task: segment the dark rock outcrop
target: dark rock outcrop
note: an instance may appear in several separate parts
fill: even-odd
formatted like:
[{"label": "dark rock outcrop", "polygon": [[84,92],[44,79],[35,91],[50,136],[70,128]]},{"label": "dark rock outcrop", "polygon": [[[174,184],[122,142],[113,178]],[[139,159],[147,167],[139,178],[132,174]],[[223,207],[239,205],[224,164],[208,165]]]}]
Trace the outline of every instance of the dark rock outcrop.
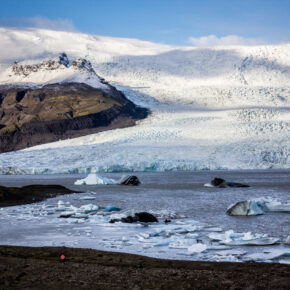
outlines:
[{"label": "dark rock outcrop", "polygon": [[137,176],[131,176],[130,175],[123,177],[119,182],[120,185],[122,185],[137,186],[141,184],[141,183]]},{"label": "dark rock outcrop", "polygon": [[158,222],[158,219],[153,215],[149,213],[145,212],[139,212],[141,213],[137,213],[133,216],[129,216],[124,218],[118,219],[114,219],[110,220],[110,223],[120,222],[127,223],[142,222],[147,223],[154,222]]},{"label": "dark rock outcrop", "polygon": [[[149,110],[138,107],[130,101],[119,91],[108,84],[108,90],[97,89],[83,83],[63,83],[48,85],[38,88],[12,87],[0,87],[0,153],[17,150],[32,146],[95,133],[111,129],[127,127],[135,125],[136,121],[147,117]],[[85,63],[81,62],[74,65],[88,65]]]},{"label": "dark rock outcrop", "polygon": [[209,183],[214,187],[223,188],[230,187],[234,188],[245,187],[249,187],[249,185],[238,183],[232,182],[228,182],[221,178],[215,178]]},{"label": "dark rock outcrop", "polygon": [[76,192],[69,189],[63,186],[59,185],[27,185],[29,186],[17,187],[8,187],[0,186],[0,207],[11,206],[23,204],[27,204],[44,200],[44,199],[54,197],[58,195],[67,194]]}]

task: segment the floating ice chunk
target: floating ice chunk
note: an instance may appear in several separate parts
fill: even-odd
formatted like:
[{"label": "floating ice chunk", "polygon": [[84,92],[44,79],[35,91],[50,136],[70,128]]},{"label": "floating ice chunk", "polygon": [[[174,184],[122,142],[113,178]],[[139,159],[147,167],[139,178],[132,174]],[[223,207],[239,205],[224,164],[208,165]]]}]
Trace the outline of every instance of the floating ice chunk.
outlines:
[{"label": "floating ice chunk", "polygon": [[120,211],[121,209],[122,208],[118,208],[110,205],[106,207],[104,211],[107,212]]},{"label": "floating ice chunk", "polygon": [[92,204],[85,204],[87,205],[83,205],[77,210],[81,213],[83,213],[87,214],[97,212],[99,210],[99,206]]},{"label": "floating ice chunk", "polygon": [[86,178],[78,180],[73,184],[78,185],[89,185],[106,184],[116,184],[116,181],[112,179],[107,178],[96,175],[98,174],[90,173]]},{"label": "floating ice chunk", "polygon": [[290,235],[286,238],[285,243],[285,244],[290,245]]},{"label": "floating ice chunk", "polygon": [[207,250],[207,245],[201,243],[198,243],[194,244],[192,246],[188,247],[188,250],[189,254],[201,253]]},{"label": "floating ice chunk", "polygon": [[149,210],[148,212],[156,217],[156,218],[161,219],[174,219],[185,218],[186,216],[179,214],[173,211],[167,210],[158,210],[152,211],[154,210]]},{"label": "floating ice chunk", "polygon": [[266,202],[264,203],[265,211],[278,212],[290,212],[290,203],[288,203],[282,204],[281,202],[277,201],[273,201],[271,202]]},{"label": "floating ice chunk", "polygon": [[201,229],[204,231],[211,232],[222,232],[222,228],[216,227],[211,227],[207,228],[205,228]]},{"label": "floating ice chunk", "polygon": [[223,251],[219,251],[215,254],[222,256],[231,255],[241,256],[246,254],[247,252],[248,251],[238,250],[221,250]]},{"label": "floating ice chunk", "polygon": [[169,248],[182,249],[187,249],[192,246],[192,245],[197,243],[196,239],[188,239],[178,238],[174,240],[169,244]]},{"label": "floating ice chunk", "polygon": [[264,198],[259,198],[251,200],[243,201],[242,201],[230,206],[227,210],[227,214],[234,216],[243,216],[258,215],[263,214],[268,211],[273,212],[290,212],[290,203],[284,203],[284,204],[279,201],[269,198],[262,197]]},{"label": "floating ice chunk", "polygon": [[212,187],[210,188],[216,187],[210,183],[206,183],[205,185],[204,183],[204,187]]},{"label": "floating ice chunk", "polygon": [[260,203],[254,201],[248,200],[246,201],[242,201],[230,206],[227,210],[227,214],[233,216],[253,216],[265,214]]},{"label": "floating ice chunk", "polygon": [[212,245],[208,246],[207,250],[227,250],[232,248],[230,246],[222,245]]},{"label": "floating ice chunk", "polygon": [[221,241],[225,239],[225,234],[223,233],[211,233],[207,236],[212,240],[217,241]]},{"label": "floating ice chunk", "polygon": [[97,198],[90,196],[83,196],[85,197],[80,197],[79,200],[94,200]]},{"label": "floating ice chunk", "polygon": [[59,217],[62,218],[68,218],[75,214],[75,212],[73,211],[70,211],[66,212],[62,212]]}]

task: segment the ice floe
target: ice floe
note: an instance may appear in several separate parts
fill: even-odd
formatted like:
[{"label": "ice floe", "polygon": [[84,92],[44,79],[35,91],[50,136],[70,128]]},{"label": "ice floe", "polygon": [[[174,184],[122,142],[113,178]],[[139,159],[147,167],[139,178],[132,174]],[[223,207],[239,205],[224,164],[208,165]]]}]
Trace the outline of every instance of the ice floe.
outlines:
[{"label": "ice floe", "polygon": [[284,257],[289,257],[290,255],[290,249],[286,249],[286,248],[284,249],[274,249],[270,251],[269,250],[265,251],[262,253],[255,253],[247,255],[246,259],[248,260],[261,261],[278,259]]},{"label": "ice floe", "polygon": [[270,237],[269,238],[267,234],[252,234],[251,232],[243,233],[236,233],[232,230],[230,230],[223,233],[212,233],[207,236],[212,240],[217,241],[218,241],[222,244],[233,246],[250,245],[262,246],[265,245],[271,245],[275,244],[279,242],[279,239]]}]

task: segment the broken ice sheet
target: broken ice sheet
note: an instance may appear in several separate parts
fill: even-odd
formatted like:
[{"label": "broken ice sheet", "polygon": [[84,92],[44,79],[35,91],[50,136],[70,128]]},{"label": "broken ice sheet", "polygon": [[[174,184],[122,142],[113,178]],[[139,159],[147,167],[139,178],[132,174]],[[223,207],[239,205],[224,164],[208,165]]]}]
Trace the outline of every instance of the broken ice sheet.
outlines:
[{"label": "broken ice sheet", "polygon": [[211,240],[218,241],[222,244],[235,246],[248,245],[272,245],[278,242],[280,240],[277,238],[268,237],[268,235],[264,234],[252,234],[251,232],[243,233],[236,233],[232,230],[230,230],[223,233],[210,233],[208,236]]},{"label": "broken ice sheet", "polygon": [[248,260],[260,261],[278,259],[284,257],[290,257],[290,249],[285,248],[283,249],[272,249],[269,251],[265,251],[262,253],[255,253],[247,255],[246,258]]},{"label": "broken ice sheet", "polygon": [[225,250],[219,251],[215,254],[222,256],[231,255],[241,256],[246,254],[248,252],[246,251],[234,249],[235,250],[230,249],[232,250]]},{"label": "broken ice sheet", "polygon": [[188,253],[191,254],[201,253],[207,250],[207,245],[201,243],[198,243],[194,244],[192,246],[188,247]]}]

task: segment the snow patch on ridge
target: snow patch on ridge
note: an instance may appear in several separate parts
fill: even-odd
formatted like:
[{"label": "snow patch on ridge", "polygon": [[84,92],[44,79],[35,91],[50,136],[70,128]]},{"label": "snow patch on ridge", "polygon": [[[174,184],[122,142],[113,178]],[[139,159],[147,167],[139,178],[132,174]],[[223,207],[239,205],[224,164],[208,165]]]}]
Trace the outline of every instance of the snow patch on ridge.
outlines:
[{"label": "snow patch on ridge", "polygon": [[0,85],[33,86],[40,86],[57,83],[67,83],[72,82],[85,83],[93,87],[108,90],[109,88],[95,72],[90,62],[82,58],[78,58],[70,61],[65,53],[61,53],[58,57],[44,60],[38,63],[31,61],[15,62],[13,66],[6,69],[0,75]]}]

